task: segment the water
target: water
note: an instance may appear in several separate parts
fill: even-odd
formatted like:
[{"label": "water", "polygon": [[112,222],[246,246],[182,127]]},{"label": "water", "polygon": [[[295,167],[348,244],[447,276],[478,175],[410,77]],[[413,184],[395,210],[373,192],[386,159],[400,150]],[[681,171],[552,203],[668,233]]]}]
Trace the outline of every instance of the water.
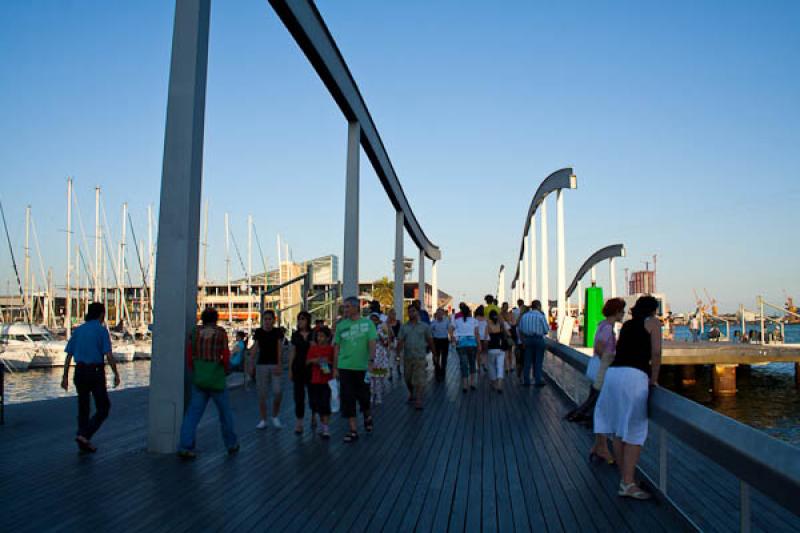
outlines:
[{"label": "water", "polygon": [[[63,375],[63,367],[44,369],[32,369],[24,372],[10,373],[5,373],[5,387],[6,403],[10,404],[64,397],[75,396],[75,390],[72,381],[74,374],[74,366],[70,371],[70,382],[68,391],[64,391],[60,386]],[[109,388],[109,391],[121,390],[125,388],[145,386],[149,385],[150,360],[140,360],[128,363],[118,363],[117,367],[121,378],[121,384],[117,389]],[[106,370],[108,387],[113,385],[113,374],[107,366]]]},{"label": "water", "polygon": [[[752,366],[749,373],[742,371],[737,372],[737,392],[736,396],[720,397],[713,397],[711,393],[712,384],[711,367],[697,370],[697,381],[694,386],[684,387],[679,384],[668,386],[674,391],[725,415],[756,428],[774,437],[800,446],[800,390],[795,386],[794,369],[793,363],[771,363],[767,365]],[[786,325],[785,330],[786,342],[800,344],[800,325]],[[676,340],[688,340],[691,336],[687,327],[677,327],[675,333]],[[747,328],[758,331],[757,327],[752,325]],[[731,333],[740,329],[737,325]]]}]

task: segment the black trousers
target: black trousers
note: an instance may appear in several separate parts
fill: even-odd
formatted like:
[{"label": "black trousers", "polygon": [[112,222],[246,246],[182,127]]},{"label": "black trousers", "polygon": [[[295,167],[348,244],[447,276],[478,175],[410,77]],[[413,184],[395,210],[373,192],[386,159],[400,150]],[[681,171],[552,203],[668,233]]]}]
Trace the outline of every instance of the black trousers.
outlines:
[{"label": "black trousers", "polygon": [[362,413],[365,417],[370,415],[370,400],[371,394],[370,385],[364,382],[366,371],[339,369],[340,389],[340,405],[342,416],[346,418],[354,418],[356,415],[356,404],[358,404]]},{"label": "black trousers", "polygon": [[309,384],[309,402],[312,412],[324,416],[329,416],[331,413],[331,390],[329,385],[326,383],[324,384]]},{"label": "black trousers", "polygon": [[309,400],[310,398],[310,384],[304,376],[302,379],[297,379],[293,380],[293,394],[295,405],[295,410],[296,418],[300,419],[304,417],[305,407],[306,391],[309,390]]},{"label": "black trousers", "polygon": [[434,348],[436,351],[436,357],[434,357],[435,375],[436,380],[440,382],[444,381],[446,373],[450,342],[448,338],[434,338]]},{"label": "black trousers", "polygon": [[[78,396],[78,435],[90,440],[108,416],[110,409],[110,402],[106,386],[105,371],[103,365],[76,365],[74,377],[74,383]],[[90,417],[91,405],[91,396],[95,400],[95,414]]]}]

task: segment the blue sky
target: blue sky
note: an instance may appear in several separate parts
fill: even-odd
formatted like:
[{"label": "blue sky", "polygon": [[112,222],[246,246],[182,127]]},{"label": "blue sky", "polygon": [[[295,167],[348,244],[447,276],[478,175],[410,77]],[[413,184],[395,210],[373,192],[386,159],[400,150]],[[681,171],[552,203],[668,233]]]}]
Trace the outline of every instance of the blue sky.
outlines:
[{"label": "blue sky", "polygon": [[[793,2],[455,2],[379,2],[322,0],[318,4],[362,91],[420,223],[445,256],[440,268],[440,287],[459,298],[476,299],[494,288],[498,266],[515,262],[528,203],[540,180],[557,168],[574,166],[580,188],[565,193],[568,279],[591,252],[607,244],[623,242],[629,251],[619,268],[639,269],[651,254],[659,255],[659,283],[678,312],[693,304],[692,288],[707,288],[727,311],[741,303],[753,307],[756,293],[782,303],[784,289],[800,300],[800,252],[797,247],[800,194],[800,4]],[[6,0],[0,4],[0,162],[0,190],[19,262],[24,234],[24,205],[32,204],[45,264],[54,268],[57,283],[63,283],[66,176],[73,175],[86,229],[92,234],[94,185],[101,185],[111,231],[118,236],[121,202],[128,201],[140,240],[146,233],[146,206],[158,203],[168,71],[174,4],[160,0],[133,2]],[[296,259],[342,251],[346,122],[280,21],[264,0],[213,1],[206,121],[204,195],[211,202],[210,276],[224,277],[223,213],[229,212],[239,246],[246,244],[246,215],[253,214],[269,262],[274,263],[276,233],[288,239]],[[366,159],[362,156],[361,277],[367,279],[389,274],[393,249],[393,211]],[[13,275],[5,243],[0,252],[0,293]],[[555,291],[555,247],[551,251],[551,296]],[[607,270],[601,268],[599,281],[607,286]],[[550,203],[551,229],[555,222],[555,204]]]}]

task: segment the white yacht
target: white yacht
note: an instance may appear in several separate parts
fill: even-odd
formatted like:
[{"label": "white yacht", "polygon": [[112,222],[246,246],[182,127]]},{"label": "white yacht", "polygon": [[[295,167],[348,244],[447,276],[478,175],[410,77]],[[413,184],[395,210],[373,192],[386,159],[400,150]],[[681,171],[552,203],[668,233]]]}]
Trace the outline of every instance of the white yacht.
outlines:
[{"label": "white yacht", "polygon": [[30,368],[60,366],[64,364],[66,357],[64,350],[67,342],[55,339],[50,331],[42,327],[26,323],[13,323],[0,326],[0,356],[8,367],[14,370],[23,370]]}]

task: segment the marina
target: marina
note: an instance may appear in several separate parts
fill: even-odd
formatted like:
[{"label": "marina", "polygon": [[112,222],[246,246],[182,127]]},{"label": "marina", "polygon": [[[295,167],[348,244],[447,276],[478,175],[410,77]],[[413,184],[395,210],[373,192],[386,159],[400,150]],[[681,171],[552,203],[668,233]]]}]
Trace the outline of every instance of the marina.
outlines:
[{"label": "marina", "polygon": [[[701,16],[678,5],[661,8],[521,4],[513,6],[337,4],[304,0],[229,3],[177,0],[167,4],[69,6],[2,5],[0,27],[15,45],[1,52],[19,79],[0,81],[0,96],[9,96],[12,129],[0,127],[0,151],[14,180],[3,182],[0,329],[0,515],[8,531],[427,531],[478,532],[689,531],[800,532],[800,321],[797,253],[773,227],[790,226],[796,167],[795,94],[800,82],[783,51],[792,47],[800,9],[726,5]],[[753,192],[767,162],[778,186],[767,201]],[[771,225],[741,224],[743,214]]]}]

